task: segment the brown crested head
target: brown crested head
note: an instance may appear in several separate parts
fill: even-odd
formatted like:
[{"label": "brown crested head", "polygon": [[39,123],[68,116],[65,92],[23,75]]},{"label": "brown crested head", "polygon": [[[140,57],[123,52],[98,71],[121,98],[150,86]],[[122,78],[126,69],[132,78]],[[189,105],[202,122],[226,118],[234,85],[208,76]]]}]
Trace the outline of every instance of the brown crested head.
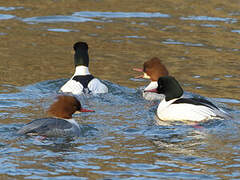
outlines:
[{"label": "brown crested head", "polygon": [[160,78],[158,77],[167,76],[169,74],[167,68],[162,64],[160,59],[156,57],[153,58],[145,62],[143,66],[143,72],[144,72],[149,76],[150,76],[151,81],[156,81]]},{"label": "brown crested head", "polygon": [[62,118],[68,119],[72,118],[72,113],[73,115],[76,111],[80,111],[81,109],[81,104],[74,96],[66,95],[61,95],[57,97],[57,101],[52,104],[49,108],[47,112],[48,116],[52,116]]}]

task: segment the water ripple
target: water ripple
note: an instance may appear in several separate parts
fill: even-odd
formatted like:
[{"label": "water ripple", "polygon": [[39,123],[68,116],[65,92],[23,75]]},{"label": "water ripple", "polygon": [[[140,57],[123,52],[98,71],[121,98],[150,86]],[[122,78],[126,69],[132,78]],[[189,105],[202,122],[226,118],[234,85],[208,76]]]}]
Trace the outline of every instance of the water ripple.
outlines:
[{"label": "water ripple", "polygon": [[51,28],[47,29],[48,31],[57,32],[80,32],[77,30],[66,29],[60,28]]},{"label": "water ripple", "polygon": [[100,18],[98,17],[105,18],[168,18],[171,16],[167,14],[157,13],[159,12],[154,13],[136,12],[102,12],[86,11],[82,11],[80,12],[76,12],[71,16],[58,15],[54,16],[41,16],[37,17],[23,18],[22,21],[28,23],[47,23],[66,22],[87,22],[91,21],[100,22],[97,20],[91,18]]},{"label": "water ripple", "polygon": [[0,10],[1,11],[12,11],[18,9],[23,9],[25,7],[2,7],[1,5]]},{"label": "water ripple", "polygon": [[[193,176],[199,179],[208,178],[217,178],[211,174],[210,171],[218,171],[215,167],[205,171],[201,171],[201,166],[208,167],[216,163],[224,162],[218,157],[206,158],[202,157],[197,151],[206,151],[207,142],[210,137],[206,138],[206,132],[217,133],[226,135],[225,131],[220,131],[220,129],[224,129],[224,125],[219,126],[215,123],[201,125],[208,130],[197,131],[190,126],[183,124],[176,124],[160,125],[158,126],[148,123],[154,121],[154,114],[156,107],[152,109],[144,107],[147,104],[142,98],[139,90],[118,85],[105,80],[104,82],[109,88],[109,93],[97,96],[87,96],[82,97],[84,106],[89,104],[95,108],[96,113],[79,115],[74,116],[81,126],[84,134],[75,140],[57,140],[47,139],[43,141],[38,140],[34,137],[17,136],[15,133],[23,123],[17,118],[24,119],[29,119],[29,113],[23,114],[25,111],[16,112],[11,114],[12,119],[17,120],[19,124],[1,124],[0,133],[0,151],[5,157],[0,158],[3,166],[0,172],[9,175],[19,175],[26,176],[25,178],[38,178],[43,179],[47,176],[61,176],[62,179],[67,178],[75,178],[75,176],[64,176],[64,173],[72,172],[73,169],[77,171],[86,171],[90,174],[97,174],[101,176],[128,177],[135,179],[178,178],[191,179]],[[8,85],[0,86],[3,93],[0,96],[2,108],[19,106],[21,109],[29,108],[18,102],[29,103],[31,109],[38,105],[37,98],[47,98],[59,89],[66,79],[55,80],[45,81],[21,87],[17,87]],[[151,162],[147,161],[144,157],[151,157]],[[112,168],[102,169],[108,166]],[[6,115],[2,114],[1,119]],[[235,147],[237,152],[239,147]],[[228,140],[224,137],[223,141]]]},{"label": "water ripple", "polygon": [[202,27],[207,27],[214,28],[221,27],[219,25],[211,24],[201,24]]},{"label": "water ripple", "polygon": [[80,17],[70,16],[59,15],[55,15],[57,16],[41,16],[37,17],[23,18],[22,21],[28,23],[48,23],[65,22],[82,22],[97,21],[89,18]]},{"label": "water ripple", "polygon": [[169,18],[170,16],[171,15],[165,14],[164,14],[157,12],[153,13],[147,12],[103,12],[85,11],[80,11],[82,12],[77,12],[73,13],[74,16],[89,17],[97,17],[114,18]]},{"label": "water ripple", "polygon": [[6,20],[15,18],[16,16],[8,14],[0,14],[0,20]]},{"label": "water ripple", "polygon": [[134,35],[136,36],[124,36],[124,38],[129,38],[142,39],[146,39],[146,37],[144,36],[140,36]]},{"label": "water ripple", "polygon": [[239,33],[240,35],[240,30],[232,30],[232,32]]},{"label": "water ripple", "polygon": [[168,39],[164,41],[162,41],[163,44],[167,44],[182,45],[188,46],[199,47],[203,47],[204,45],[200,43],[196,43],[184,42],[176,41],[172,39]]},{"label": "water ripple", "polygon": [[189,20],[204,21],[216,21],[225,22],[236,23],[237,21],[237,19],[233,18],[225,18],[217,17],[201,16],[190,16],[186,17],[180,17],[181,20]]}]

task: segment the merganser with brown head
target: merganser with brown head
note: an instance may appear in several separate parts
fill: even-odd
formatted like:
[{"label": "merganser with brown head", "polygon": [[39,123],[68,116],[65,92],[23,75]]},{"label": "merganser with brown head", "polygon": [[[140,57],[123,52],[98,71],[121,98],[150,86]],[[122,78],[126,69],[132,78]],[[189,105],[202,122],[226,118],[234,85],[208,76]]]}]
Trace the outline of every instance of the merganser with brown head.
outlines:
[{"label": "merganser with brown head", "polygon": [[75,97],[73,96],[65,95],[61,95],[57,97],[57,101],[52,104],[49,108],[47,112],[48,117],[46,118],[42,118],[34,120],[31,122],[22,127],[18,132],[18,134],[37,135],[49,137],[70,137],[79,136],[81,132],[80,126],[78,124],[73,118],[72,120],[72,115],[76,112],[93,112],[93,110],[89,110],[82,108],[80,101]]},{"label": "merganser with brown head", "polygon": [[135,77],[138,78],[150,79],[151,80],[150,84],[144,89],[143,93],[143,97],[147,100],[162,100],[164,99],[164,95],[162,94],[157,94],[146,92],[144,91],[149,90],[155,88],[157,88],[158,84],[157,83],[158,79],[163,76],[167,76],[169,74],[167,69],[160,59],[156,57],[155,57],[143,63],[143,69],[136,68],[132,69],[139,72],[143,72],[143,75]]}]

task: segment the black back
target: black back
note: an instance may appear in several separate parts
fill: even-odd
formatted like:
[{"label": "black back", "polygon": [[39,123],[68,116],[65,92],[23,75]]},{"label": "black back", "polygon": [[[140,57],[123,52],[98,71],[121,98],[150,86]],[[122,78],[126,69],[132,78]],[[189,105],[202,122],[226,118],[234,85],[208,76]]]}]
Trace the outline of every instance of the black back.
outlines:
[{"label": "black back", "polygon": [[82,75],[74,76],[73,79],[74,80],[82,84],[83,86],[83,88],[88,88],[88,85],[91,80],[94,79],[94,76],[90,74],[91,75]]},{"label": "black back", "polygon": [[173,102],[173,104],[188,103],[188,104],[199,105],[206,106],[212,109],[218,109],[218,107],[211,102],[205,99],[199,98],[183,98],[179,99]]}]

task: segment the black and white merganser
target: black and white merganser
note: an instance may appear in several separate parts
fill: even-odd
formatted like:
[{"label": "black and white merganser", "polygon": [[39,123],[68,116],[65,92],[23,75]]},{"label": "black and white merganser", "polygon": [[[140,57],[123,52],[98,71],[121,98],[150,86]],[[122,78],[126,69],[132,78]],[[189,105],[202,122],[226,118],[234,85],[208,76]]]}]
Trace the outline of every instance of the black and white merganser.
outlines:
[{"label": "black and white merganser", "polygon": [[194,121],[198,122],[211,119],[223,119],[231,117],[230,115],[220,108],[215,105],[211,102],[205,99],[199,98],[182,98],[183,90],[178,82],[174,77],[170,76],[163,76],[158,79],[158,88],[150,90],[146,90],[146,92],[154,92],[160,94],[164,94],[165,98],[159,103],[157,110],[157,115],[161,120],[176,121]]},{"label": "black and white merganser", "polygon": [[64,84],[60,89],[60,92],[67,93],[71,93],[75,95],[79,95],[83,93],[90,93],[94,94],[101,93],[107,93],[108,89],[106,85],[102,83],[99,79],[96,78],[90,73],[88,68],[89,64],[88,46],[86,42],[78,42],[74,44],[73,48],[75,52],[74,56],[75,72],[71,79]]}]

